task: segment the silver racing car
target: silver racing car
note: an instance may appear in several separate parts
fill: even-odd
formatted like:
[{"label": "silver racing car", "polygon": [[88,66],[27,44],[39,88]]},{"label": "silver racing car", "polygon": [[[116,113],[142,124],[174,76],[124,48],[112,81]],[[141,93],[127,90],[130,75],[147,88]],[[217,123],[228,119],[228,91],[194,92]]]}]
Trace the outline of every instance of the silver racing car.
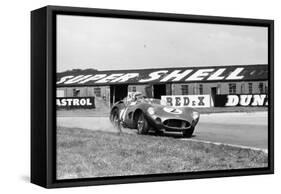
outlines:
[{"label": "silver racing car", "polygon": [[149,98],[145,98],[142,94],[137,94],[130,98],[126,98],[114,104],[111,109],[110,115],[110,119],[114,126],[121,130],[121,126],[126,128],[137,129],[139,134],[147,134],[149,130],[153,130],[157,132],[166,132],[164,131],[178,132],[182,133],[184,137],[191,137],[194,131],[195,127],[199,120],[199,113],[193,109],[188,107],[175,107],[168,105],[163,104],[160,99]]}]

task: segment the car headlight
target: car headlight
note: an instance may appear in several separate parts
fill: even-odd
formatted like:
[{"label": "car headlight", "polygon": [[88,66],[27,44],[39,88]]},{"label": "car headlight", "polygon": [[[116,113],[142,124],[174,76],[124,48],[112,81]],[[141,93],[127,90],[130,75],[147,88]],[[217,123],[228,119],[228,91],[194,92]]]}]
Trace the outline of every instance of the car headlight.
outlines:
[{"label": "car headlight", "polygon": [[147,111],[150,115],[154,115],[155,113],[155,112],[154,108],[150,107],[147,109]]},{"label": "car headlight", "polygon": [[196,120],[199,118],[199,113],[197,112],[193,112],[192,115],[193,119]]}]

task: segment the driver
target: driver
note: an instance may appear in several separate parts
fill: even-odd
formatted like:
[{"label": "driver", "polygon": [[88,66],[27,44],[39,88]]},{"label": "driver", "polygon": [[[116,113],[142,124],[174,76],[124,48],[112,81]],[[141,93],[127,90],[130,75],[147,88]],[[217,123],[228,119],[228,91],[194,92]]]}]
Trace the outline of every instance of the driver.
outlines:
[{"label": "driver", "polygon": [[133,93],[131,98],[129,97],[126,98],[126,100],[127,106],[123,109],[120,111],[120,119],[122,123],[125,119],[125,116],[128,109],[128,106],[132,106],[143,100],[144,98],[143,94],[140,92],[136,92],[134,93]]},{"label": "driver", "polygon": [[140,92],[136,92],[133,98],[133,101],[140,101],[144,99],[144,97],[142,93]]}]

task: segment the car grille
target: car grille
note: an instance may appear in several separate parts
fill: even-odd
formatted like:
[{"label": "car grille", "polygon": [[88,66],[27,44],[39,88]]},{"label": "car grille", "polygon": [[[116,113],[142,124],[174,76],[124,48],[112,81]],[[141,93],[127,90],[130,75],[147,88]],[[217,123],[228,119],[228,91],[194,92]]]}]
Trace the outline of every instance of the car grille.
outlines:
[{"label": "car grille", "polygon": [[186,121],[177,119],[167,119],[169,120],[165,120],[163,123],[165,126],[175,128],[186,128],[190,127],[190,123]]}]

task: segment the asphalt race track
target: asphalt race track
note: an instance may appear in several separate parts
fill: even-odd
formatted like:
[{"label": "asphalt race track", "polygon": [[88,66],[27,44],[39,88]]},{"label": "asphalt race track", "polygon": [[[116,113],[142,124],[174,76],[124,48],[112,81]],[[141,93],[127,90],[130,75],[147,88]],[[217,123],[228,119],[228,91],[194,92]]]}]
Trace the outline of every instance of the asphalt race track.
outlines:
[{"label": "asphalt race track", "polygon": [[[207,114],[201,115],[200,120],[194,133],[193,139],[221,143],[231,144],[252,147],[266,149],[268,144],[267,137],[268,133],[267,122],[267,112],[254,112],[250,113],[221,113]],[[58,126],[69,127],[76,127],[88,129],[92,130],[96,130],[114,132],[118,132],[111,124],[108,117],[73,117],[68,115],[67,117],[58,117],[57,122]],[[176,138],[182,139],[180,134],[169,134],[164,135],[169,136]],[[123,128],[123,132],[132,133],[136,133],[136,130],[124,129]]]},{"label": "asphalt race track", "polygon": [[267,117],[267,112],[258,112],[254,113],[221,113],[206,115],[202,115],[196,130],[194,134],[196,139],[231,144],[267,149],[268,139],[267,134],[268,136]]}]

